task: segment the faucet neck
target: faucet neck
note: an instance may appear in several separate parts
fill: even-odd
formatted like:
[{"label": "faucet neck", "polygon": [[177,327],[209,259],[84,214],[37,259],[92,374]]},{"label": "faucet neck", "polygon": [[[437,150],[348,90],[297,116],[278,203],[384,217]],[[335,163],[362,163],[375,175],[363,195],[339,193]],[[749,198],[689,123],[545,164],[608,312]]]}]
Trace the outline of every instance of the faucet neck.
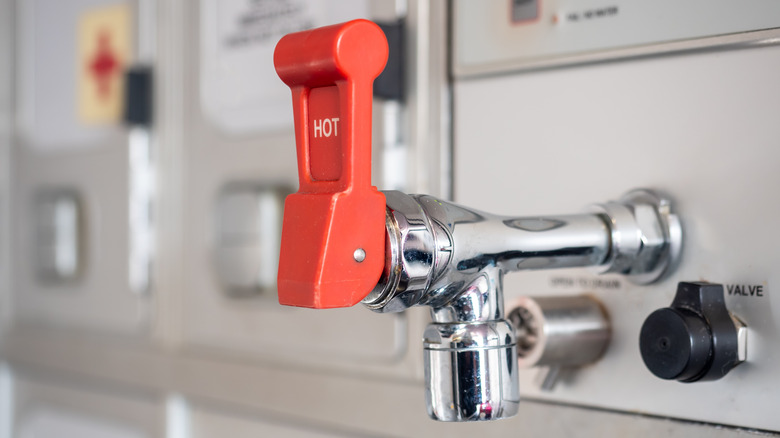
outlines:
[{"label": "faucet neck", "polygon": [[478,322],[483,322],[504,319],[503,295],[502,290],[503,272],[494,265],[481,270],[474,278],[463,287],[460,293],[455,294],[449,302],[440,307],[432,307],[431,312],[433,323]]}]

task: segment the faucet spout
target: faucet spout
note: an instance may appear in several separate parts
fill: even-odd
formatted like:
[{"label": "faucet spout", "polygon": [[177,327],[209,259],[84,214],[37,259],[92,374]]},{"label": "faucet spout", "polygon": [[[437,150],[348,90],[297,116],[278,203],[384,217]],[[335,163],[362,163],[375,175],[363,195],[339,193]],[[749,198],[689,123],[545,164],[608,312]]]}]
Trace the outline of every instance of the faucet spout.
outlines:
[{"label": "faucet spout", "polygon": [[442,323],[431,323],[425,331],[423,338],[427,403],[429,416],[439,421],[477,421],[507,418],[516,414],[519,406],[519,392],[517,368],[517,352],[515,330],[505,318],[486,321]]},{"label": "faucet spout", "polygon": [[502,271],[495,267],[480,272],[447,306],[431,309],[433,323],[428,326],[423,337],[426,384],[426,397],[429,416],[439,421],[473,421],[490,420],[511,417],[517,413],[519,405],[519,390],[517,370],[517,353],[515,329],[504,317],[501,283]]}]

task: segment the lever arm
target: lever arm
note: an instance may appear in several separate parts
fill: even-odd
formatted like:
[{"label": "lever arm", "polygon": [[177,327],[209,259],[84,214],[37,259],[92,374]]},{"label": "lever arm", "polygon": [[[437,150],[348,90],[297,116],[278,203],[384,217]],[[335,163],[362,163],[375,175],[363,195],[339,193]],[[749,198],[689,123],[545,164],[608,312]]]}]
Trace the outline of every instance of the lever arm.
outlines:
[{"label": "lever arm", "polygon": [[387,62],[388,46],[385,36],[377,25],[367,20],[356,20],[345,23],[287,35],[276,45],[274,62],[278,75],[292,90],[300,191],[286,198],[278,279],[279,302],[285,305],[316,308],[349,307],[366,297],[379,280],[385,263],[385,196],[371,185],[371,142],[372,84]]}]

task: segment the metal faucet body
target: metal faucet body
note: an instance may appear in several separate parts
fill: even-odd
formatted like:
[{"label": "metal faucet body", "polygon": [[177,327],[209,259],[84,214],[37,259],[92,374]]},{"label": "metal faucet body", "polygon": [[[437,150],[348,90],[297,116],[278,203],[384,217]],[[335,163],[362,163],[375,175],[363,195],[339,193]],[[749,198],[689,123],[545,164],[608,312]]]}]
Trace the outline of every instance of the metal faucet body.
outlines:
[{"label": "metal faucet body", "polygon": [[620,272],[638,283],[649,283],[659,278],[679,254],[681,231],[677,217],[670,213],[668,201],[648,190],[635,190],[618,201],[595,206],[591,214],[513,218],[488,214],[424,195],[408,195],[398,192],[385,192],[387,207],[386,265],[379,283],[363,302],[369,309],[379,312],[398,312],[415,305],[430,305],[433,323],[425,330],[423,341],[428,412],[432,418],[444,421],[477,421],[510,417],[518,411],[519,396],[515,329],[505,318],[502,284],[504,274],[512,271],[597,266],[600,272]]},{"label": "metal faucet body", "polygon": [[[564,216],[516,218],[491,215],[426,196],[387,191],[383,197],[371,183],[371,136],[372,82],[384,68],[389,51],[384,33],[377,25],[366,20],[355,21],[289,34],[280,39],[274,52],[274,65],[282,81],[290,87],[293,99],[300,189],[286,199],[277,285],[280,304],[316,308],[349,307],[361,301],[376,312],[397,312],[418,305],[430,305],[433,322],[424,334],[425,368],[429,414],[435,419],[447,421],[489,420],[511,416],[518,410],[517,351],[515,330],[505,319],[502,292],[503,275],[510,271],[588,266],[599,266],[600,272],[618,272],[643,284],[659,278],[680,251],[680,226],[664,198],[645,190],[633,191],[618,201],[597,206],[591,214]],[[340,134],[320,131],[326,120],[341,122]]]}]

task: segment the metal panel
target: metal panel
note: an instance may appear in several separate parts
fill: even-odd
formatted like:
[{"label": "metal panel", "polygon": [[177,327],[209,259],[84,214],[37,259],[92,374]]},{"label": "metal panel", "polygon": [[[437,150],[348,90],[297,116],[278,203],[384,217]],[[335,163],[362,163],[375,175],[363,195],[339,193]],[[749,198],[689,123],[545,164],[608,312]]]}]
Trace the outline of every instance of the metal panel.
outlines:
[{"label": "metal panel", "polygon": [[333,438],[365,435],[353,435],[350,431],[335,429],[326,425],[311,423],[305,420],[293,421],[266,416],[234,409],[215,409],[195,404],[191,413],[192,438],[205,438],[214,437],[251,438],[265,436],[271,436],[295,438]]},{"label": "metal panel", "polygon": [[[772,230],[780,208],[774,200],[774,188],[780,186],[776,165],[780,159],[777,141],[780,136],[777,114],[780,87],[774,73],[780,68],[780,46],[733,51],[701,53],[510,76],[459,81],[455,88],[455,180],[457,201],[482,209],[516,215],[558,213],[616,197],[637,186],[655,187],[671,194],[684,225],[685,239],[681,264],[665,281],[641,288],[614,276],[606,282],[595,282],[592,272],[574,270],[518,274],[505,278],[507,301],[517,296],[591,292],[602,300],[612,320],[613,338],[604,358],[546,393],[539,390],[532,370],[521,375],[521,394],[530,397],[750,427],[779,430],[780,422],[773,409],[780,401],[780,379],[774,365],[779,359],[774,314],[780,313],[780,303],[773,297],[779,278],[775,266],[780,262],[773,248]],[[639,328],[649,312],[670,305],[678,280],[763,285],[764,296],[726,296],[729,308],[749,326],[748,362],[717,382],[686,384],[659,380],[646,371],[638,349]]]},{"label": "metal panel", "polygon": [[[415,419],[397,427],[383,428],[353,417],[349,421],[352,427],[346,428],[330,422],[259,412],[242,408],[194,404],[191,415],[193,438],[225,437],[242,438],[281,436],[293,438],[365,437],[420,437],[443,436],[454,438],[488,437],[542,436],[552,438],[563,438],[575,436],[612,437],[653,437],[660,436],[694,438],[730,438],[755,436],[755,433],[707,425],[677,422],[666,419],[626,415],[609,412],[530,402],[525,402],[516,418],[488,423],[446,423],[430,421],[409,411],[417,407],[396,410],[390,414]],[[334,418],[340,422],[347,419],[350,413]]]},{"label": "metal panel", "polygon": [[267,427],[289,428],[301,432],[335,433],[339,435],[410,437],[448,436],[454,438],[524,436],[568,437],[573,436],[617,436],[656,437],[660,434],[675,437],[727,437],[756,436],[756,431],[622,413],[522,400],[518,416],[504,421],[472,423],[447,423],[431,421],[425,413],[422,380],[368,378],[362,373],[320,373],[287,365],[269,366],[188,355],[163,357],[148,347],[119,345],[77,339],[71,334],[15,334],[11,341],[11,348],[3,351],[16,367],[24,366],[53,375],[72,376],[71,385],[90,388],[89,382],[104,382],[112,388],[134,388],[132,393],[124,392],[124,397],[138,401],[138,394],[179,394],[169,397],[167,419],[170,429],[183,430],[189,429],[197,436],[199,427],[215,427],[199,419],[200,413],[220,417],[220,422],[240,432]]},{"label": "metal panel", "polygon": [[137,398],[129,394],[89,391],[81,384],[77,390],[71,387],[37,381],[26,376],[14,380],[14,436],[21,438],[39,437],[44,438],[65,437],[150,438],[163,436],[160,426],[163,422],[157,404],[150,399]]},{"label": "metal panel", "polygon": [[[569,64],[662,52],[745,41],[738,33],[780,27],[780,4],[771,0],[753,0],[740,2],[699,0],[680,2],[672,0],[655,1],[629,0],[606,2],[599,0],[515,0],[495,1],[484,4],[463,0],[453,2],[454,35],[453,64],[456,74],[467,75]],[[532,18],[513,14],[537,10]],[[721,37],[708,40],[704,37]]]},{"label": "metal panel", "polygon": [[[78,88],[75,76],[78,64],[76,36],[80,21],[91,8],[120,3],[115,1],[86,0],[68,4],[42,0],[19,4],[18,76],[19,92],[15,109],[19,118],[12,158],[14,165],[12,268],[14,319],[19,322],[102,330],[135,334],[146,325],[149,309],[148,296],[131,291],[129,267],[130,240],[128,198],[129,186],[128,135],[118,122],[94,126],[80,122],[77,115]],[[35,265],[35,252],[37,214],[36,201],[43,194],[64,191],[78,197],[82,227],[80,255],[83,266],[79,276],[71,281],[50,281],[42,279]],[[125,2],[132,13],[136,2]]]},{"label": "metal panel", "polygon": [[13,110],[13,43],[14,39],[13,12],[12,2],[8,0],[0,0],[0,7],[0,334],[10,318],[10,302],[9,298],[10,278],[10,248],[11,228],[9,222],[10,216],[11,170],[10,155],[11,149]]}]

